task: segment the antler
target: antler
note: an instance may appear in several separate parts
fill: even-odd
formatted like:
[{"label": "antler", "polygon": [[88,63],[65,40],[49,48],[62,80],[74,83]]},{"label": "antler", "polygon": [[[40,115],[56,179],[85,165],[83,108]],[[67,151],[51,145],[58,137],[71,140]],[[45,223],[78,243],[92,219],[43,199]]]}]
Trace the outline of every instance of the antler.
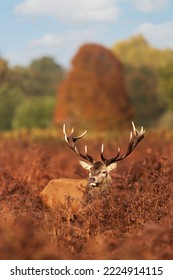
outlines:
[{"label": "antler", "polygon": [[140,131],[139,131],[136,129],[134,124],[132,121],[133,132],[130,132],[130,136],[129,143],[126,153],[120,156],[120,148],[118,148],[118,151],[116,156],[110,159],[106,159],[103,154],[104,152],[104,146],[102,143],[101,152],[101,158],[104,164],[107,166],[112,163],[118,161],[122,160],[128,156],[135,148],[140,141],[144,138],[145,131],[144,131],[142,126]]},{"label": "antler", "polygon": [[65,140],[68,145],[77,155],[90,162],[91,163],[93,163],[94,159],[89,155],[87,149],[87,145],[85,145],[84,152],[85,150],[85,154],[83,154],[79,151],[78,150],[75,144],[75,142],[81,138],[86,134],[87,130],[85,131],[79,136],[74,137],[73,135],[74,133],[74,129],[73,127],[69,136],[67,136],[66,132],[66,128],[64,123],[63,128],[63,132],[65,139]]}]

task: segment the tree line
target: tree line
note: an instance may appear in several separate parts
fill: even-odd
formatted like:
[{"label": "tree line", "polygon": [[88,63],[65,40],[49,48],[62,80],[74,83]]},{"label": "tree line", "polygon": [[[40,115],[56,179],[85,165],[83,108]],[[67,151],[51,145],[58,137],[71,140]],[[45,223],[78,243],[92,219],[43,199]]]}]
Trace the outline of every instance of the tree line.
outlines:
[{"label": "tree line", "polygon": [[10,67],[5,59],[0,58],[0,130],[8,130],[22,128],[28,128],[37,127],[44,128],[52,125],[53,115],[55,104],[56,93],[59,85],[63,79],[64,75],[64,71],[63,67],[56,63],[52,57],[44,57],[32,61],[29,66],[25,67],[18,66],[14,67]]},{"label": "tree line", "polygon": [[[136,36],[124,41],[120,41],[113,46],[111,50],[120,60],[123,65],[127,91],[131,103],[134,109],[135,117],[135,121],[147,127],[157,126],[172,127],[173,119],[173,50],[169,49],[162,50],[153,47],[141,36]],[[11,67],[8,65],[8,61],[0,56],[0,130],[9,130],[13,129],[38,127],[43,128],[53,126],[53,117],[58,96],[58,89],[65,76],[65,71],[63,67],[57,63],[50,57],[44,57],[34,60],[26,67],[19,66]]]},{"label": "tree line", "polygon": [[113,46],[112,50],[121,60],[124,66],[127,90],[135,111],[136,120],[142,123],[146,126],[168,127],[172,127],[173,119],[173,50],[169,49],[162,50],[153,47],[147,42],[143,36],[139,35],[140,36],[133,37],[127,40],[121,41]]}]

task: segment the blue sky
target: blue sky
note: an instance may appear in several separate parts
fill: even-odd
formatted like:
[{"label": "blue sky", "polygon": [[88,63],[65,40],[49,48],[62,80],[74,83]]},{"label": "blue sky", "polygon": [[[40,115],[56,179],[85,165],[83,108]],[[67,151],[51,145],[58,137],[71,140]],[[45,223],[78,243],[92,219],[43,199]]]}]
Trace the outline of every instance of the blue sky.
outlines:
[{"label": "blue sky", "polygon": [[66,67],[69,67],[72,58],[82,44],[91,42],[98,43],[111,48],[115,42],[126,39],[138,34],[143,34],[148,41],[155,47],[160,48],[169,48],[173,49],[173,0],[0,0],[0,55],[8,60],[11,65],[27,65],[34,59],[46,55],[54,57],[56,61]]}]

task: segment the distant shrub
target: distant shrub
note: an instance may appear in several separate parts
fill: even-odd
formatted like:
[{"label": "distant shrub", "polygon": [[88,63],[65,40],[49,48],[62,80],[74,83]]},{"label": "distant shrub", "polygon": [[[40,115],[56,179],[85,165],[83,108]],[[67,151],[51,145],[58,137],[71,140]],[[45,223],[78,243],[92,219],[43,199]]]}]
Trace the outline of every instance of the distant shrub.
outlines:
[{"label": "distant shrub", "polygon": [[22,93],[19,89],[9,87],[9,85],[5,84],[4,84],[0,86],[0,130],[9,130],[12,128],[12,124],[13,118],[15,114],[17,107],[23,102],[24,98],[23,94]]},{"label": "distant shrub", "polygon": [[172,129],[173,125],[173,112],[171,111],[166,111],[161,117],[158,122],[158,126],[159,128]]},{"label": "distant shrub", "polygon": [[51,126],[52,122],[52,117],[54,109],[54,105],[55,101],[53,97],[45,97],[43,98],[32,98],[28,99],[19,106],[16,111],[13,121],[13,127],[14,129],[23,128],[34,128],[32,127],[45,128]]}]

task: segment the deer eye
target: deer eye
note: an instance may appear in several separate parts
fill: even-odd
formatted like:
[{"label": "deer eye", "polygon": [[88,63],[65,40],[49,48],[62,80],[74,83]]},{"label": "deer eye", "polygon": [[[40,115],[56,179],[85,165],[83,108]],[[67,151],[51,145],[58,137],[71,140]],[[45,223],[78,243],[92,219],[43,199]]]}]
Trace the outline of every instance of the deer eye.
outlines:
[{"label": "deer eye", "polygon": [[104,170],[103,169],[102,174],[106,174],[105,175],[108,173],[106,172],[108,171]]}]

